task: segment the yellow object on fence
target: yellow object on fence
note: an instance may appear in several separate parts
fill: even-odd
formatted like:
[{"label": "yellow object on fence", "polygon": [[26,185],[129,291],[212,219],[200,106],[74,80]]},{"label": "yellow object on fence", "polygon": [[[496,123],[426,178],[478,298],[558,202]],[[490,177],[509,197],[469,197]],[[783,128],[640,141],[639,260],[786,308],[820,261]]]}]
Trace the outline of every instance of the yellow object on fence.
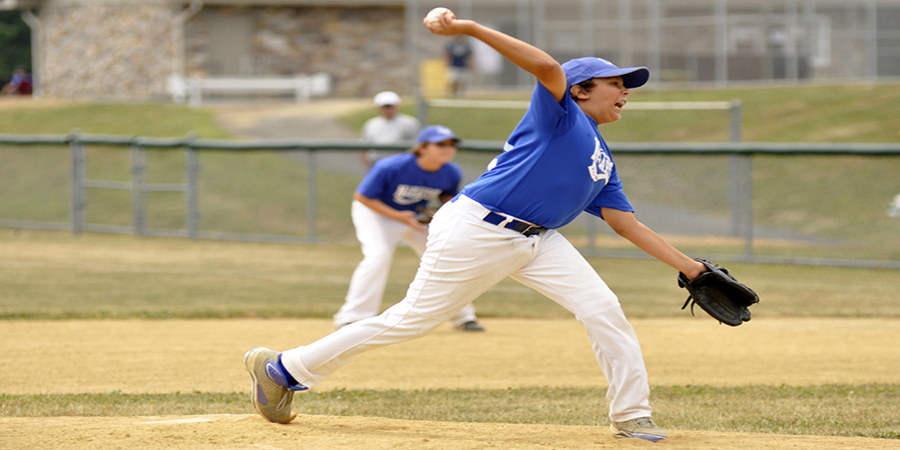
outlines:
[{"label": "yellow object on fence", "polygon": [[447,69],[446,62],[442,59],[437,58],[435,59],[427,59],[420,62],[419,67],[419,84],[422,91],[422,95],[426,98],[433,98],[446,96],[449,85],[447,77]]}]

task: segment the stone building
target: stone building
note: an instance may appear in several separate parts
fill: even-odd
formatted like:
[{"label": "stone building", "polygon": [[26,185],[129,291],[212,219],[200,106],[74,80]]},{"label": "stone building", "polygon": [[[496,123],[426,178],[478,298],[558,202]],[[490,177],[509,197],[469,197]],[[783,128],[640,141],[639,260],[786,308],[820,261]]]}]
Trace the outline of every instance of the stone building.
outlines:
[{"label": "stone building", "polygon": [[[203,0],[0,0],[0,9],[20,9],[33,32],[34,72],[40,94],[56,97],[135,99],[166,99],[166,80],[172,75],[191,77],[288,77],[300,74],[328,73],[334,96],[367,96],[388,88],[409,95],[418,85],[423,62],[440,58],[446,38],[429,34],[420,23],[427,10],[440,4],[454,9],[460,17],[469,17],[540,46],[561,61],[574,56],[598,55],[625,65],[647,65],[654,74],[653,82],[726,84],[730,82],[900,79],[900,0],[451,0]],[[475,42],[477,64],[476,87],[528,86],[534,81],[480,43]]]},{"label": "stone building", "polygon": [[138,99],[166,98],[166,80],[173,73],[193,77],[236,76],[285,76],[326,71],[331,77],[335,96],[368,95],[375,91],[387,89],[406,91],[409,78],[404,56],[406,51],[403,1],[362,2],[351,0],[314,1],[202,1],[186,2],[166,0],[4,0],[8,4],[29,11],[35,44],[34,70],[43,95],[55,97]]}]

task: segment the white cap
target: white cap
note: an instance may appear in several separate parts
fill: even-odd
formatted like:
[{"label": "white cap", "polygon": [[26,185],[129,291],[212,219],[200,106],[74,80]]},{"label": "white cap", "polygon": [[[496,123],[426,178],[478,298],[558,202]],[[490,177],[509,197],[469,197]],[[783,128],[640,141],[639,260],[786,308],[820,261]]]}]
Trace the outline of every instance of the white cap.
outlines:
[{"label": "white cap", "polygon": [[389,91],[384,91],[377,94],[374,98],[374,102],[376,106],[380,107],[388,105],[400,105],[400,98],[395,92]]}]

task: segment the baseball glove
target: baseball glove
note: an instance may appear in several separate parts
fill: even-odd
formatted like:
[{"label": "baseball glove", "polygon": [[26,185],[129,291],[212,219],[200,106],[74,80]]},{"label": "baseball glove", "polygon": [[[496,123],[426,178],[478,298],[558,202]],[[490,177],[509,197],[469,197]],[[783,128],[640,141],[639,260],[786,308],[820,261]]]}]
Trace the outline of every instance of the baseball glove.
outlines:
[{"label": "baseball glove", "polygon": [[417,210],[416,220],[420,223],[424,224],[428,224],[432,221],[433,217],[437,210],[437,208],[425,207],[419,207]]},{"label": "baseball glove", "polygon": [[751,316],[748,307],[759,302],[759,298],[753,290],[737,281],[726,269],[702,259],[696,259],[707,267],[708,271],[701,274],[692,280],[688,279],[684,273],[679,272],[678,279],[678,286],[688,289],[689,295],[682,309],[685,309],[690,303],[692,316],[694,303],[698,305],[711,316],[720,322],[732,326],[736,326],[750,320]]}]

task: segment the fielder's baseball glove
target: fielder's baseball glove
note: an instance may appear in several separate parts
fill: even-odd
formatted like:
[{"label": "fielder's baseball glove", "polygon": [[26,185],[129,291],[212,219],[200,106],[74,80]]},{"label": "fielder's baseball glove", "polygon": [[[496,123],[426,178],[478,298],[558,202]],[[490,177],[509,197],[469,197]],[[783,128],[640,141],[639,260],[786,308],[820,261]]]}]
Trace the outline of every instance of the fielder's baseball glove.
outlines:
[{"label": "fielder's baseball glove", "polygon": [[417,209],[416,220],[420,223],[424,224],[428,224],[432,221],[433,217],[437,210],[437,208],[425,207],[421,207]]},{"label": "fielder's baseball glove", "polygon": [[697,304],[706,312],[721,323],[737,326],[751,319],[748,307],[759,302],[759,298],[753,290],[737,281],[726,269],[701,259],[696,259],[707,267],[708,271],[701,274],[692,280],[688,279],[684,273],[679,272],[678,279],[679,286],[687,289],[689,293],[687,300],[681,309],[685,309],[690,303],[693,316],[693,305]]}]

